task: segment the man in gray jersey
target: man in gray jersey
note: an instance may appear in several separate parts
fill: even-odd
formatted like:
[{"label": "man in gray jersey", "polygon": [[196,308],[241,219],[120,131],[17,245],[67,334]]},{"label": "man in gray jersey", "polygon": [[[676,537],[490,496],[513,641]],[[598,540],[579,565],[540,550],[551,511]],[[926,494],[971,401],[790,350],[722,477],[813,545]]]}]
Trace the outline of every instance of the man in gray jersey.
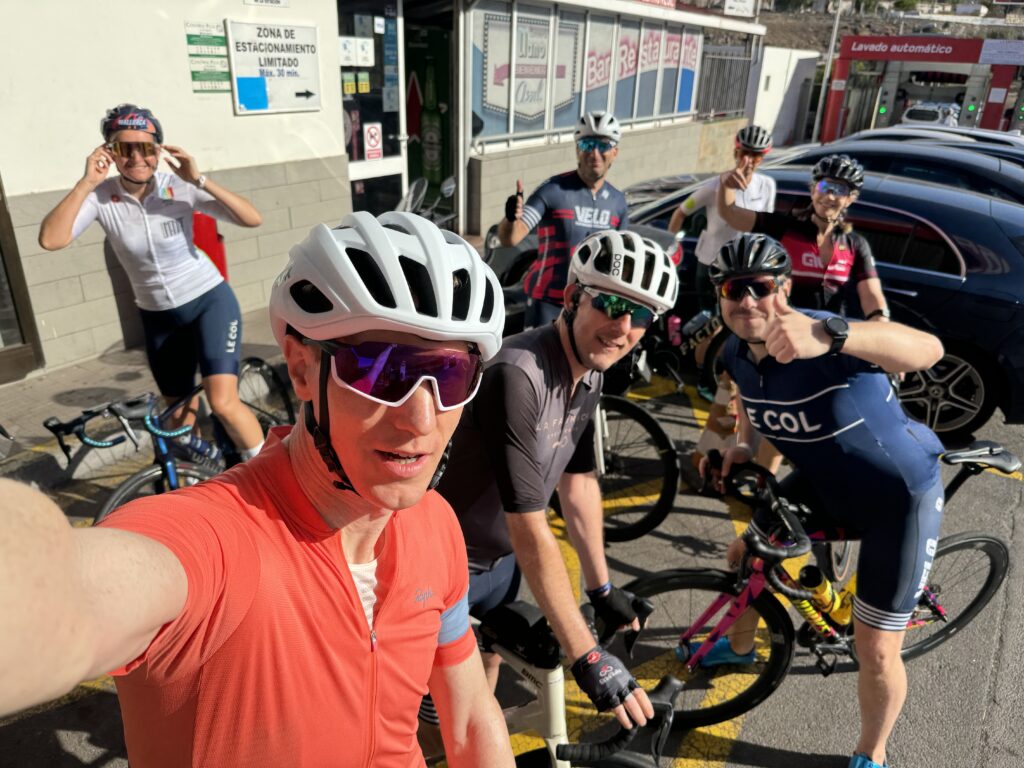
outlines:
[{"label": "man in gray jersey", "polygon": [[[520,568],[568,658],[577,682],[600,711],[613,710],[625,728],[653,715],[649,700],[620,661],[599,647],[579,610],[557,542],[546,520],[548,501],[557,487],[569,534],[580,558],[588,595],[598,617],[607,627],[640,626],[627,595],[610,583],[603,547],[603,509],[594,467],[593,414],[600,397],[603,373],[633,349],[657,315],[674,306],[678,285],[674,266],[659,246],[634,233],[606,230],[587,237],[573,254],[564,295],[564,310],[555,323],[510,337],[486,371],[472,411],[466,410],[455,435],[453,453],[439,489],[455,510],[466,536],[470,568],[470,612],[478,616],[515,598]],[[491,681],[496,681],[499,659],[485,661]]]}]

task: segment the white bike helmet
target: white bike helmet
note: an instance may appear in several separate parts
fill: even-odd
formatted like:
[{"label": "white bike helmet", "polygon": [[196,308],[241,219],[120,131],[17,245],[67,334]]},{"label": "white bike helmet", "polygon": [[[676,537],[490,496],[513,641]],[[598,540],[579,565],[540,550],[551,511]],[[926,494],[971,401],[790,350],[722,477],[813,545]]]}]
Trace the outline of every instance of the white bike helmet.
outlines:
[{"label": "white bike helmet", "polygon": [[573,254],[568,273],[570,283],[576,282],[622,296],[649,307],[660,316],[675,305],[679,287],[676,269],[662,248],[655,242],[630,231],[605,230],[588,236],[577,247]]},{"label": "white bike helmet", "polygon": [[621,130],[619,122],[611,112],[601,111],[588,112],[581,117],[574,135],[576,141],[586,138],[602,138],[610,141],[617,145],[621,139]]},{"label": "white bike helmet", "polygon": [[335,230],[318,223],[303,242],[291,248],[289,264],[273,284],[270,301],[270,320],[276,340],[283,346],[287,326],[313,340],[335,339],[368,330],[390,330],[411,333],[431,340],[475,343],[485,360],[492,358],[500,348],[504,317],[504,305],[500,285],[492,270],[466,241],[417,215],[403,212],[388,212],[375,219],[368,211],[349,214]]},{"label": "white bike helmet", "polygon": [[[303,241],[291,249],[289,263],[272,287],[269,310],[272,330],[281,348],[290,329],[314,341],[331,340],[369,330],[388,330],[410,333],[430,340],[474,343],[486,361],[499,352],[504,321],[503,294],[495,274],[470,245],[453,233],[443,230],[416,214],[392,211],[375,218],[368,211],[349,214],[335,230],[318,223]],[[311,404],[303,404],[303,420],[328,471],[339,478],[333,484],[340,490],[355,491],[330,441],[330,417],[327,390],[331,366],[328,353],[322,349],[319,382],[319,415],[314,415]],[[449,444],[428,487],[435,488],[445,468],[450,448]]]}]

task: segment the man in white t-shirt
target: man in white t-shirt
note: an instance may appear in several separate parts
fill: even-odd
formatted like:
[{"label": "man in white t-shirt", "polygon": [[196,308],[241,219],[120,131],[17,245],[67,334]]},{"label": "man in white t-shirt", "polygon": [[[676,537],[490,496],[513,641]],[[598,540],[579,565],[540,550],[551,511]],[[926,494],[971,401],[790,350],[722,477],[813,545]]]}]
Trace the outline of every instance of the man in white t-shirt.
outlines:
[{"label": "man in white t-shirt", "polygon": [[[708,266],[712,264],[722,245],[737,236],[738,232],[731,227],[719,216],[715,203],[715,197],[719,181],[717,177],[713,177],[682,202],[673,214],[669,224],[669,231],[674,233],[680,230],[686,217],[703,208],[706,212],[707,226],[700,236],[696,249],[698,262],[696,287],[698,291],[701,309],[715,309],[716,301],[708,275]],[[736,190],[736,206],[755,211],[773,211],[776,191],[775,179],[755,172],[772,147],[772,135],[765,129],[754,124],[742,129],[736,134],[734,156],[739,171],[747,180],[746,188]]]}]

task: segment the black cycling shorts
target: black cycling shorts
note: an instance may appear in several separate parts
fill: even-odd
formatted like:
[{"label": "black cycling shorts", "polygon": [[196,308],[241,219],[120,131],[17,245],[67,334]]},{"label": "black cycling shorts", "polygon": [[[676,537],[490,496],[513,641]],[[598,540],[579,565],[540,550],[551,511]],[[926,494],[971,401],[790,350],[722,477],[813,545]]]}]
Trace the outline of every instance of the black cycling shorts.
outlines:
[{"label": "black cycling shorts", "polygon": [[181,398],[195,387],[195,374],[197,367],[203,377],[219,374],[239,374],[242,324],[239,305],[233,292],[225,281],[195,299],[174,309],[158,311],[141,310],[148,362],[161,394],[170,398]]},{"label": "black cycling shorts", "polygon": [[[792,502],[804,504],[812,512],[803,516],[801,522],[813,540],[859,539],[861,544],[858,562],[854,616],[866,624],[877,629],[896,631],[905,629],[930,572],[938,541],[944,505],[944,494],[941,480],[919,494],[896,490],[880,491],[877,504],[863,510],[859,518],[839,520],[822,512],[824,508],[817,491],[795,470],[780,482],[782,495]],[[772,522],[769,510],[758,509],[751,523],[762,531]]]}]

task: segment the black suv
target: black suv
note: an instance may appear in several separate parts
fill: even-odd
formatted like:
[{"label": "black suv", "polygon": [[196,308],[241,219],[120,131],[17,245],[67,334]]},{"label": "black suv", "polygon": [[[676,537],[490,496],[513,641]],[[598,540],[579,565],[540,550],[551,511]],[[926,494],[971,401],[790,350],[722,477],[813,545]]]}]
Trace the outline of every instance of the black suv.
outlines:
[{"label": "black suv", "polygon": [[[960,441],[983,424],[999,406],[1008,423],[1024,423],[1024,207],[996,198],[914,180],[868,173],[859,199],[847,216],[871,245],[894,320],[935,333],[945,345],[946,356],[929,371],[908,375],[901,388],[901,399],[910,414],[931,426],[947,443]],[[787,166],[761,169],[778,183],[776,210],[783,211],[807,204],[811,168]],[[694,190],[695,184],[631,212],[632,227],[645,235],[660,231],[662,238],[673,209]],[[706,218],[700,210],[688,217],[682,271],[684,317],[697,309],[693,288],[693,250]]]}]

